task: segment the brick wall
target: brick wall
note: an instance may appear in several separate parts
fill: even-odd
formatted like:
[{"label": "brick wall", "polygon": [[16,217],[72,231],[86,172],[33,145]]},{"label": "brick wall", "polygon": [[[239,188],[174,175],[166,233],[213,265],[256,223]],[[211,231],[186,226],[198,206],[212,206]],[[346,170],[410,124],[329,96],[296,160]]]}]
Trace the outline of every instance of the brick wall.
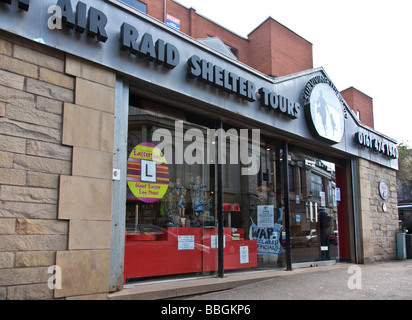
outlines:
[{"label": "brick wall", "polygon": [[348,104],[351,109],[357,114],[357,111],[359,111],[360,118],[359,120],[364,124],[374,129],[374,127],[373,99],[360,91],[352,87],[351,87],[341,92],[342,96]]},{"label": "brick wall", "polygon": [[[0,267],[0,299],[24,299],[81,298],[106,299],[108,290],[110,259],[110,234],[114,120],[115,73],[52,49],[1,32],[0,37]],[[62,272],[62,289],[49,290],[48,281],[52,274],[47,272],[51,265],[58,265]]]},{"label": "brick wall", "polygon": [[250,45],[251,48],[249,65],[258,70],[266,74],[272,74],[276,76],[283,76],[314,68],[313,67],[312,44],[270,17],[257,28],[249,35]]},{"label": "brick wall", "polygon": [[[388,168],[382,167],[376,164],[363,159],[358,159],[359,186],[359,210],[361,222],[362,236],[364,256],[364,263],[370,263],[375,261],[392,260],[396,257],[396,233],[399,229],[397,203],[396,180],[396,171]],[[385,201],[380,197],[378,185],[382,179],[386,181],[390,189],[390,193],[389,198]],[[381,205],[386,204],[387,209],[385,213]]]},{"label": "brick wall", "polygon": [[[167,13],[179,19],[181,23],[180,27],[180,31],[196,39],[205,38],[208,36],[218,37],[226,44],[238,50],[239,60],[244,63],[267,75],[272,74],[278,76],[282,76],[314,68],[313,63],[312,44],[301,37],[286,27],[271,18],[266,20],[248,35],[247,39],[236,34],[236,30],[229,30],[224,27],[224,22],[213,21],[198,14],[194,8],[187,8],[171,0],[166,1]],[[146,1],[147,5],[147,14],[163,22],[164,22],[164,0],[154,0],[152,1]]]}]

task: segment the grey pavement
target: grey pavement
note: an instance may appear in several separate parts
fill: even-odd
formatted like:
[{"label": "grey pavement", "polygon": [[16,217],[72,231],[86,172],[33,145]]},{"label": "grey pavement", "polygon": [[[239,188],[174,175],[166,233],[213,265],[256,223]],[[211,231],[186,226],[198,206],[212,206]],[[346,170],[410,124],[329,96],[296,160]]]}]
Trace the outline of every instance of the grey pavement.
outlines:
[{"label": "grey pavement", "polygon": [[[364,265],[340,264],[330,268],[314,268],[309,272],[298,269],[289,272],[285,275],[272,278],[272,279],[227,290],[187,297],[186,300],[412,300],[412,259],[399,261],[381,262]],[[350,270],[352,265],[354,270]]]}]

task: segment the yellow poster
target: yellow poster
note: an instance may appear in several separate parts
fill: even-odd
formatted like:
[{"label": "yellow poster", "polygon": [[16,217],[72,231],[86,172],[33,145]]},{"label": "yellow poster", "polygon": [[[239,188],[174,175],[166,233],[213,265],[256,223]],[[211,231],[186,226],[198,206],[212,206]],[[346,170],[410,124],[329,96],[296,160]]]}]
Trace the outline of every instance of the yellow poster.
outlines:
[{"label": "yellow poster", "polygon": [[152,203],[161,199],[165,194],[168,189],[169,181],[169,172],[166,160],[160,149],[150,143],[146,142],[140,144],[133,149],[129,156],[127,164],[127,180],[128,186],[135,197],[146,203]]}]

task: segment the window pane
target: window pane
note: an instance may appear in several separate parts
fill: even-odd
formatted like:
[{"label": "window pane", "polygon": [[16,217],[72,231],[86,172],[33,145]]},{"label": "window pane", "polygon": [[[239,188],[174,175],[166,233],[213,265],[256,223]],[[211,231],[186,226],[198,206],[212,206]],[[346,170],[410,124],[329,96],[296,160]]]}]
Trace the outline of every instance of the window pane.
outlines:
[{"label": "window pane", "polygon": [[134,7],[140,11],[143,11],[141,12],[147,13],[147,5],[139,1],[135,1],[134,6]]},{"label": "window pane", "polygon": [[129,5],[133,6],[133,0],[120,0],[123,2]]}]

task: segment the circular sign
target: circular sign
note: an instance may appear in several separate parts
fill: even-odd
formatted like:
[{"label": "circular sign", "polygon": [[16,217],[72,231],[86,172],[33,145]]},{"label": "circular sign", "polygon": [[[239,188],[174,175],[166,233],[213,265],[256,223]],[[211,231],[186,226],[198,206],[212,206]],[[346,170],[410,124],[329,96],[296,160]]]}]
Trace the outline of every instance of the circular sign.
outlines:
[{"label": "circular sign", "polygon": [[127,179],[128,187],[136,198],[146,203],[153,203],[161,199],[165,194],[168,189],[169,183],[169,170],[165,158],[160,149],[150,143],[146,142],[138,145],[132,150],[129,156],[127,164]]},{"label": "circular sign", "polygon": [[344,132],[344,116],[341,104],[334,90],[326,83],[320,83],[315,86],[312,91],[310,96],[309,117],[311,126],[316,135],[332,143],[338,143],[342,140]]},{"label": "circular sign", "polygon": [[383,200],[387,200],[389,196],[389,187],[384,179],[379,182],[379,191],[380,195]]}]

